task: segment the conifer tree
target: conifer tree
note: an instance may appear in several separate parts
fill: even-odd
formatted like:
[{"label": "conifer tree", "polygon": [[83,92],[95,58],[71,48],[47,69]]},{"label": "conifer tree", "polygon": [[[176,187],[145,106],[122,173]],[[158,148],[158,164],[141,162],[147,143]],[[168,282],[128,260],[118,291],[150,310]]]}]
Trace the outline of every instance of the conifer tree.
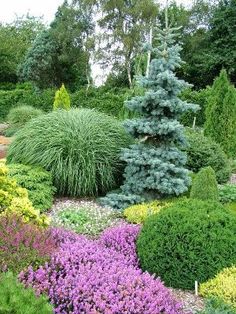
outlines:
[{"label": "conifer tree", "polygon": [[54,110],[61,109],[69,110],[70,108],[70,97],[63,83],[60,89],[56,91],[55,97],[53,105],[53,108]]},{"label": "conifer tree", "polygon": [[190,193],[190,197],[192,198],[209,201],[219,201],[219,195],[216,177],[215,172],[212,167],[205,167],[200,170],[197,174],[193,181],[193,182]]},{"label": "conifer tree", "polygon": [[154,57],[151,62],[148,76],[140,79],[140,83],[146,90],[145,95],[135,97],[126,103],[128,109],[139,114],[139,118],[126,121],[125,126],[129,133],[136,138],[136,143],[123,151],[122,160],[126,162],[126,166],[124,174],[124,183],[121,187],[121,193],[117,194],[112,193],[102,199],[102,203],[118,209],[122,209],[132,204],[155,198],[159,198],[171,195],[179,195],[183,193],[187,190],[190,183],[188,172],[185,168],[186,156],[180,149],[185,144],[184,127],[177,121],[183,113],[189,109],[194,110],[198,109],[198,106],[182,101],[179,97],[180,92],[190,86],[186,82],[177,78],[174,71],[181,66],[181,60],[180,55],[181,47],[175,43],[175,36],[176,29],[171,29],[167,26],[165,30],[159,30],[159,44],[157,48],[149,47]]},{"label": "conifer tree", "polygon": [[220,73],[219,77],[215,79],[208,102],[206,110],[206,121],[205,125],[204,130],[205,135],[209,136],[221,145],[227,155],[231,157],[235,157],[236,153],[236,90],[230,82],[227,76],[227,72],[223,69]]}]

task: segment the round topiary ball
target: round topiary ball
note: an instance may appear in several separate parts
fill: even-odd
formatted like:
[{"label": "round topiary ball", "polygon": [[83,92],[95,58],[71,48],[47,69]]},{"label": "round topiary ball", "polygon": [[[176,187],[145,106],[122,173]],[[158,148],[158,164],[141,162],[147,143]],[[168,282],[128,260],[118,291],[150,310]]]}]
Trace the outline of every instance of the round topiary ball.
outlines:
[{"label": "round topiary ball", "polygon": [[137,247],[138,255],[142,269],[160,276],[167,286],[184,289],[193,289],[195,280],[201,283],[213,277],[221,270],[236,263],[236,215],[232,214],[221,205],[217,203],[191,199],[188,199],[161,210],[158,214],[150,216],[145,222],[137,241]]},{"label": "round topiary ball", "polygon": [[127,146],[131,143],[131,139],[127,134],[119,121],[111,117],[93,110],[87,109],[73,109],[69,111],[59,110],[39,117],[26,125],[17,135],[15,139],[10,146],[8,152],[7,161],[11,163],[20,163],[41,166],[51,172],[54,185],[60,195],[81,196],[89,196],[103,194],[117,186],[121,171],[123,165],[119,159],[119,155],[122,148]]}]

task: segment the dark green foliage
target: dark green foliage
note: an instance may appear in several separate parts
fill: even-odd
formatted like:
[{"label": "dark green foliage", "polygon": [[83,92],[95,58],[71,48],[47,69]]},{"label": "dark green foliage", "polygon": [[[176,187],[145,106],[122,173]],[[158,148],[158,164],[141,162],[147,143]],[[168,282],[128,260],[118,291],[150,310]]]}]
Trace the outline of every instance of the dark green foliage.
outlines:
[{"label": "dark green foliage", "polygon": [[197,312],[199,314],[236,314],[236,309],[232,308],[231,306],[216,298],[212,298],[207,300],[204,310]]},{"label": "dark green foliage", "polygon": [[236,153],[236,131],[235,133],[236,125],[236,89],[233,87],[228,79],[226,71],[222,70],[219,77],[215,80],[209,97],[207,106],[206,111],[206,120],[204,132],[222,146],[224,150],[229,156],[234,157]]},{"label": "dark green foliage", "polygon": [[39,165],[51,172],[54,184],[59,194],[75,196],[82,196],[97,195],[101,193],[105,193],[112,188],[116,187],[120,179],[120,172],[123,167],[123,165],[119,158],[121,148],[126,147],[131,143],[131,140],[120,123],[113,118],[94,110],[84,109],[73,109],[69,111],[59,110],[42,116],[27,124],[17,135],[15,139],[9,148],[7,160],[12,163],[20,163],[32,165]]},{"label": "dark green foliage", "polygon": [[209,138],[204,136],[202,133],[193,131],[188,131],[187,136],[188,146],[184,149],[187,153],[188,158],[187,159],[187,165],[188,169],[196,173],[202,168],[205,167],[210,166],[214,169],[218,183],[226,183],[229,179],[231,170],[229,161],[226,155],[223,151],[219,144],[215,143],[214,141]]},{"label": "dark green foliage", "polygon": [[4,121],[6,118],[7,114],[8,114],[10,109],[16,105],[18,101],[22,99],[25,92],[24,90],[20,90],[16,89],[17,90],[4,91],[0,90],[0,121]]},{"label": "dark green foliage", "polygon": [[52,184],[52,177],[50,173],[39,167],[28,166],[20,164],[12,164],[8,165],[8,175],[13,178],[17,181],[18,185],[28,190],[28,195],[35,209],[37,209],[43,212],[52,207],[53,200],[53,196],[56,190]]},{"label": "dark green foliage", "polygon": [[200,283],[204,282],[213,277],[221,270],[236,263],[236,216],[227,211],[223,206],[218,203],[191,199],[187,199],[162,210],[156,215],[150,216],[145,222],[137,241],[137,249],[142,269],[160,276],[167,286],[184,289],[194,289],[194,283],[196,279]]},{"label": "dark green foliage", "polygon": [[99,111],[122,119],[123,115],[122,113],[124,110],[124,102],[129,99],[132,95],[132,91],[128,89],[123,88],[109,89],[102,87],[96,88],[92,87],[87,90],[83,88],[71,95],[71,107],[79,107],[92,109],[93,108]]},{"label": "dark green foliage", "polygon": [[195,112],[187,112],[182,115],[181,120],[184,126],[193,127],[194,117],[196,117],[196,125],[197,127],[201,127],[204,125],[205,121],[205,111],[207,103],[207,100],[209,96],[211,90],[208,86],[206,89],[202,89],[198,91],[189,89],[186,89],[181,95],[181,99],[191,103],[195,103],[199,105],[201,109],[194,113]]},{"label": "dark green foliage", "polygon": [[139,84],[146,89],[145,95],[137,96],[126,103],[128,109],[138,114],[138,118],[126,121],[125,126],[127,130],[133,137],[137,139],[137,144],[131,146],[123,151],[122,160],[126,161],[126,166],[124,175],[125,179],[121,195],[113,193],[104,198],[103,203],[119,209],[124,209],[127,205],[137,203],[145,199],[165,197],[172,195],[179,195],[187,191],[190,183],[188,172],[185,168],[186,160],[186,155],[178,148],[185,145],[184,127],[177,121],[183,113],[189,110],[196,110],[197,106],[193,105],[179,99],[179,93],[190,85],[185,82],[177,79],[173,71],[181,65],[181,61],[179,53],[181,49],[179,45],[175,44],[173,38],[176,36],[170,28],[163,30],[159,30],[159,37],[160,45],[156,48],[149,47],[154,56],[151,62],[148,77],[142,77]]},{"label": "dark green foliage", "polygon": [[32,288],[24,288],[24,287],[11,272],[10,272],[0,274],[0,287],[1,285],[0,294],[0,314],[21,314],[25,313],[30,314],[34,314],[38,313],[43,314],[53,314],[53,307],[48,303],[48,299],[44,296],[36,297],[35,293]]},{"label": "dark green foliage", "polygon": [[16,107],[15,107],[10,110],[7,116],[7,122],[9,123],[9,127],[6,131],[8,135],[10,134],[12,135],[22,128],[26,123],[32,119],[37,117],[43,114],[43,112],[39,109],[37,109],[31,106],[25,105],[21,105]]},{"label": "dark green foliage", "polygon": [[190,194],[190,198],[192,198],[209,201],[219,201],[219,195],[216,178],[215,171],[211,168],[213,167],[205,167],[200,170],[195,177],[192,184]]},{"label": "dark green foliage", "polygon": [[224,185],[219,185],[219,192],[220,202],[224,203],[235,202],[236,200],[236,185],[234,184],[226,184]]}]

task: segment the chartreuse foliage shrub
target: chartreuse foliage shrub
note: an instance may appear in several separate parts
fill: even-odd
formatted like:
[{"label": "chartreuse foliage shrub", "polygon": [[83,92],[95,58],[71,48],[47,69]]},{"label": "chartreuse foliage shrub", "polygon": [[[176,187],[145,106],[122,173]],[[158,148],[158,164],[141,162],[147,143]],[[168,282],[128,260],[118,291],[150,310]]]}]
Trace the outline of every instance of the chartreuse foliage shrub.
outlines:
[{"label": "chartreuse foliage shrub", "polygon": [[135,138],[139,140],[137,144],[131,146],[123,151],[122,160],[126,162],[126,167],[124,173],[125,180],[121,188],[121,193],[112,193],[102,200],[103,203],[117,209],[123,209],[130,205],[140,203],[148,199],[152,199],[155,194],[159,197],[177,196],[182,194],[187,191],[190,184],[190,179],[188,175],[188,171],[185,167],[186,161],[186,154],[180,149],[185,143],[185,139],[184,128],[178,120],[183,113],[189,110],[197,110],[198,106],[182,101],[179,96],[180,92],[190,86],[185,82],[179,80],[174,74],[175,69],[181,65],[180,50],[180,46],[173,39],[175,30],[169,29],[159,30],[159,44],[158,48],[150,48],[154,56],[150,64],[149,76],[141,78],[140,85],[146,89],[144,95],[135,97],[126,103],[126,107],[131,111],[140,115],[137,118],[125,121],[125,126],[128,132]]},{"label": "chartreuse foliage shrub", "polygon": [[17,135],[15,139],[9,147],[7,159],[9,163],[19,163],[31,165],[38,165],[51,172],[54,185],[57,189],[58,193],[62,195],[79,196],[85,196],[102,194],[117,186],[123,165],[119,158],[120,151],[123,147],[127,147],[131,142],[130,138],[119,121],[102,113],[93,110],[85,109],[73,109],[69,111],[59,110],[42,116],[27,124]]},{"label": "chartreuse foliage shrub", "polygon": [[225,303],[221,300],[217,298],[209,298],[211,299],[207,299],[206,305],[204,310],[196,313],[200,314],[236,314],[236,309]]},{"label": "chartreuse foliage shrub", "polygon": [[214,141],[209,138],[205,137],[202,133],[188,130],[187,135],[187,139],[188,145],[185,149],[187,156],[187,165],[188,169],[196,173],[202,168],[205,167],[210,166],[214,169],[218,183],[222,184],[228,181],[230,176],[231,170],[229,161],[226,155],[223,151],[219,144],[215,143]]},{"label": "chartreuse foliage shrub", "polygon": [[52,177],[50,173],[42,168],[38,167],[19,164],[8,164],[8,176],[9,176],[16,180],[17,184],[21,187],[27,189],[28,193],[28,196],[34,207],[36,209],[40,210],[41,213],[52,207],[53,200],[53,196],[56,190],[53,186],[52,181]]},{"label": "chartreuse foliage shrub", "polygon": [[225,203],[227,203],[236,202],[236,185],[234,184],[223,184],[225,185],[220,185],[218,186],[219,190],[219,194],[220,202]]},{"label": "chartreuse foliage shrub", "polygon": [[14,215],[9,215],[7,216],[0,216],[0,271],[9,270],[13,271],[14,273],[18,273],[30,265],[34,268],[36,268],[48,261],[52,253],[56,248],[56,243],[49,229],[39,227],[32,223],[31,222],[25,223],[20,216]]},{"label": "chartreuse foliage shrub", "polygon": [[124,215],[127,221],[131,223],[133,223],[142,224],[147,218],[148,217],[153,214],[159,213],[162,208],[165,208],[171,205],[171,203],[156,200],[151,202],[133,205],[129,207],[124,210]]},{"label": "chartreuse foliage shrub", "polygon": [[[134,260],[135,246],[136,237],[139,230],[139,226],[126,225],[105,232],[100,239],[93,241],[81,236],[71,237],[62,230],[62,234],[63,242],[60,249],[55,252],[48,264],[35,271],[31,268],[20,274],[20,278],[22,282],[26,287],[31,286],[39,293],[47,293],[50,301],[55,307],[56,313],[69,313],[73,314],[84,313],[100,313],[107,314],[111,313],[154,314],[183,314],[181,306],[158,278],[154,278],[149,273],[144,273],[136,266],[137,261]],[[60,231],[58,229],[57,236]]]},{"label": "chartreuse foliage shrub", "polygon": [[5,132],[5,134],[9,136],[13,135],[20,129],[29,121],[32,119],[37,117],[43,114],[42,110],[34,108],[34,107],[26,105],[22,105],[15,107],[10,110],[7,116],[7,120],[10,126],[9,127]]},{"label": "chartreuse foliage shrub", "polygon": [[6,166],[4,161],[0,161],[0,216],[5,215],[12,214],[16,214],[21,216],[25,222],[31,221],[39,225],[44,226],[49,224],[48,218],[44,215],[40,215],[38,211],[34,208],[31,202],[28,197],[28,193],[26,189],[22,188],[18,185],[17,185],[16,181],[8,176],[8,169]]},{"label": "chartreuse foliage shrub", "polygon": [[205,283],[201,284],[200,288],[200,292],[202,296],[207,297],[216,297],[222,300],[232,306],[236,309],[236,266],[231,266],[233,267],[223,269],[222,271],[215,276],[215,278],[211,279]]},{"label": "chartreuse foliage shrub", "polygon": [[70,108],[70,96],[67,91],[63,83],[60,89],[56,91],[55,96],[54,102],[53,104],[53,108],[54,110],[61,109],[69,110]]},{"label": "chartreuse foliage shrub", "polygon": [[0,287],[1,285],[0,294],[0,314],[24,314],[22,313],[33,314],[37,313],[44,314],[53,314],[53,307],[48,302],[47,298],[44,296],[36,297],[35,293],[32,288],[25,289],[24,287],[11,272],[9,272],[0,274]]},{"label": "chartreuse foliage shrub", "polygon": [[192,184],[190,193],[190,197],[192,198],[209,201],[219,201],[219,195],[217,183],[215,174],[214,170],[210,167],[205,167],[200,170],[195,177]]},{"label": "chartreuse foliage shrub", "polygon": [[158,275],[169,286],[176,288],[189,289],[193,289],[195,280],[201,283],[207,281],[224,268],[236,263],[236,216],[231,213],[218,203],[210,201],[210,202],[193,199],[188,199],[177,203],[176,203],[157,214],[149,217],[145,222],[137,241],[137,248],[141,266],[143,270]]}]

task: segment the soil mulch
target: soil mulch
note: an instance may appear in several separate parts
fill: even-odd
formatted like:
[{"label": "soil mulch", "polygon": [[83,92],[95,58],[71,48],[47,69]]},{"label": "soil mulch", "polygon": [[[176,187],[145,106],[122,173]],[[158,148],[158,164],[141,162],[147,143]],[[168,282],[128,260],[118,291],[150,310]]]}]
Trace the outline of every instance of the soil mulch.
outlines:
[{"label": "soil mulch", "polygon": [[198,296],[197,296],[191,291],[182,291],[184,290],[170,288],[170,289],[172,293],[176,298],[178,300],[183,304],[184,313],[189,314],[194,314],[199,312],[197,311],[203,310],[205,305],[204,303],[204,299],[202,297]]}]

